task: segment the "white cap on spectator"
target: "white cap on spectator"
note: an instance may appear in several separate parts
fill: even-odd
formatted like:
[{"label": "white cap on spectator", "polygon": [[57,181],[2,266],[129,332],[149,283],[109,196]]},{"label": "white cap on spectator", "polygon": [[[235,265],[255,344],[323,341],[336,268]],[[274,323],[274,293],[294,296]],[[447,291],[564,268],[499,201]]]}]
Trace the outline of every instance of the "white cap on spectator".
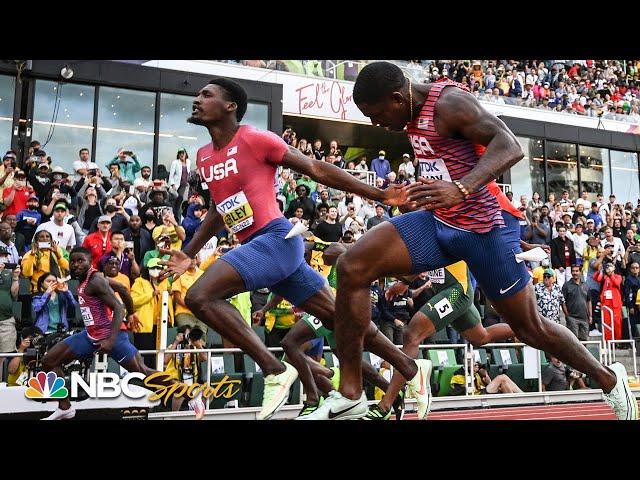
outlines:
[{"label": "white cap on spectator", "polygon": [[87,163],[87,170],[91,170],[96,169],[94,170],[99,170],[99,166],[95,163],[94,162],[91,162]]},{"label": "white cap on spectator", "polygon": [[404,155],[403,153],[403,158],[410,158],[410,155],[406,153]]}]

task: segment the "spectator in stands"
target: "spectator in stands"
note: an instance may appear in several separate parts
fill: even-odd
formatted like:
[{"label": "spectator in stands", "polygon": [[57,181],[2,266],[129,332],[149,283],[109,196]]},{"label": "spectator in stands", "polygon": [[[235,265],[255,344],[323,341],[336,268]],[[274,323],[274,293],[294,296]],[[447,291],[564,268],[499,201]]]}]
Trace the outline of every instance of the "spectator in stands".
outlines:
[{"label": "spectator in stands", "polygon": [[340,168],[344,169],[346,164],[343,155],[342,151],[340,149],[336,140],[332,140],[330,143],[330,147],[328,155],[332,155],[336,158],[334,164]]},{"label": "spectator in stands", "polygon": [[[472,395],[507,393],[522,393],[521,389],[505,374],[498,375],[492,380],[488,373],[486,368],[478,362],[473,362],[473,383],[471,387],[471,391]],[[451,390],[451,395],[464,395],[466,392],[466,386],[464,367],[460,367],[453,375],[450,382]]]},{"label": "spectator in stands", "polygon": [[50,233],[45,230],[42,230],[35,234],[30,251],[24,255],[21,265],[22,275],[31,279],[31,292],[37,291],[37,283],[39,279],[43,274],[50,273],[58,277],[63,278],[68,275],[69,269],[69,263],[64,253],[64,250],[53,241]]},{"label": "spectator in stands", "polygon": [[179,210],[181,203],[186,200],[189,193],[188,182],[189,173],[191,172],[191,163],[187,152],[185,148],[181,148],[177,153],[176,159],[171,164],[169,179],[168,183],[171,188],[177,191],[178,195],[174,209]]},{"label": "spectator in stands", "polygon": [[[600,302],[603,311],[602,315],[604,339],[605,341],[613,339],[618,340],[622,339],[622,293],[621,289],[622,283],[622,276],[616,273],[614,263],[604,263],[601,261],[596,263],[597,271],[594,276],[594,279],[601,284]],[[613,327],[613,337],[611,334],[611,327]],[[613,320],[611,317],[611,312],[613,312]],[[606,329],[605,325],[610,327]],[[608,311],[603,307],[607,307]]]},{"label": "spectator in stands", "polygon": [[52,187],[52,182],[49,175],[50,169],[48,161],[43,158],[38,164],[37,170],[28,174],[28,180],[38,197],[44,199],[49,191]]},{"label": "spectator in stands", "polygon": [[142,264],[141,266],[148,266],[149,262],[153,259],[161,257],[162,260],[167,260],[169,257],[169,255],[162,255],[160,252],[160,248],[171,249],[171,237],[167,234],[161,232],[153,239],[155,242],[156,248],[152,250],[149,250],[144,253]]},{"label": "spectator in stands", "polygon": [[131,151],[124,148],[119,148],[117,151],[117,155],[107,164],[107,168],[113,165],[118,165],[120,174],[125,180],[132,184],[134,183],[136,174],[142,169],[136,154]]},{"label": "spectator in stands", "polygon": [[337,221],[338,211],[336,207],[332,206],[328,208],[327,218],[320,222],[313,232],[317,237],[326,242],[338,242],[342,236],[342,225]]},{"label": "spectator in stands", "polygon": [[[532,277],[533,285],[536,285],[538,283],[543,282],[543,277],[544,273],[550,266],[550,258],[544,258],[537,267],[533,268],[532,273]],[[554,272],[553,279],[555,283],[555,273],[552,269],[551,271]]]},{"label": "spectator in stands", "polygon": [[342,226],[344,232],[351,229],[351,226],[355,226],[356,223],[360,227],[358,230],[364,229],[365,225],[364,220],[356,214],[355,204],[350,203],[347,208],[347,213],[339,219]]},{"label": "spectator in stands", "polygon": [[324,160],[325,151],[322,148],[322,142],[319,138],[314,141],[313,147],[313,151],[314,157],[318,160]]},{"label": "spectator in stands", "polygon": [[32,299],[32,303],[33,311],[35,315],[35,326],[44,333],[52,333],[61,330],[68,330],[69,326],[68,317],[78,304],[68,288],[68,282],[59,282],[55,275],[47,272],[40,276],[37,283],[37,290]]},{"label": "spectator in stands", "polygon": [[65,220],[68,214],[68,208],[66,202],[63,200],[58,200],[54,206],[52,219],[49,221],[41,224],[36,231],[44,230],[48,231],[59,246],[66,249],[67,251],[71,251],[76,245],[76,238],[74,230],[72,226],[68,224]]},{"label": "spectator in stands", "polygon": [[592,311],[589,289],[582,279],[582,274],[580,266],[571,265],[571,279],[565,282],[562,288],[562,294],[564,298],[567,311],[566,318],[566,325],[579,340],[584,341],[588,340],[589,325],[593,323],[591,315]]},{"label": "spectator in stands", "polygon": [[78,205],[78,211],[77,220],[84,233],[87,234],[92,233],[91,229],[97,219],[104,214],[102,207],[98,200],[98,190],[100,190],[103,197],[108,196],[100,184],[95,187],[90,187],[89,184],[85,184],[80,190],[77,197]]},{"label": "spectator in stands", "polygon": [[[624,281],[623,290],[623,300],[624,304],[627,308],[629,325],[633,336],[638,336],[638,326],[640,323],[640,299],[638,296],[638,292],[640,289],[640,264],[634,260],[633,262],[629,264],[629,272]],[[623,333],[627,333],[626,332],[623,328]]]},{"label": "spectator in stands", "polygon": [[369,219],[367,223],[367,229],[369,230],[374,227],[383,222],[388,220],[389,218],[386,216],[384,206],[381,204],[377,204],[375,208],[376,213],[375,217]]},{"label": "spectator in stands", "polygon": [[201,225],[203,218],[203,211],[209,210],[199,202],[189,203],[187,208],[187,212],[182,222],[182,226],[185,231],[185,239],[182,246],[186,247],[198,229]]},{"label": "spectator in stands", "polygon": [[81,148],[79,152],[79,160],[74,161],[73,166],[75,174],[73,178],[74,182],[80,181],[80,178],[86,175],[90,161],[90,152],[88,148]]},{"label": "spectator in stands", "polygon": [[6,208],[3,213],[4,216],[11,215],[16,215],[27,207],[28,200],[32,193],[26,188],[26,174],[21,171],[16,171],[14,174],[14,181],[11,187],[3,189],[3,201]]},{"label": "spectator in stands", "polygon": [[[158,278],[163,268],[158,258],[154,258],[149,261],[148,266],[141,267],[141,274],[134,282],[131,289],[131,295],[136,313],[140,323],[140,327],[134,331],[134,345],[140,350],[154,350],[156,346],[157,327],[161,318],[162,300],[163,292],[170,292],[171,288],[168,279],[158,282]],[[173,302],[168,301],[168,325],[173,327]],[[154,367],[155,361],[155,356],[145,356],[145,364],[150,367]]]},{"label": "spectator in stands", "polygon": [[104,215],[97,219],[98,230],[88,235],[84,240],[82,246],[90,251],[92,256],[92,266],[97,269],[101,257],[107,252],[112,250],[111,241],[111,217]]},{"label": "spectator in stands", "polygon": [[398,168],[398,174],[404,172],[407,179],[412,182],[415,180],[415,167],[413,163],[409,154],[405,153],[402,158],[402,162]]},{"label": "spectator in stands", "polygon": [[[105,277],[111,279],[125,287],[126,291],[130,293],[131,289],[131,281],[128,275],[126,275],[120,272],[121,268],[121,261],[115,254],[111,253],[103,257],[104,263],[101,259],[101,267]],[[116,296],[120,299],[121,303],[124,303],[119,293],[116,291]]]},{"label": "spectator in stands", "polygon": [[[151,201],[146,204],[142,207],[142,211],[147,215],[150,208],[153,212],[154,216],[154,221],[157,226],[162,224],[164,214],[167,208],[172,209],[172,206],[169,199],[169,194],[166,189],[156,185],[156,181],[154,181],[154,186],[150,194]],[[145,217],[145,222],[149,222],[146,216]]]},{"label": "spectator in stands", "polygon": [[408,324],[411,318],[411,312],[413,308],[413,300],[409,295],[408,290],[402,294],[396,295],[386,301],[382,317],[382,321],[380,327],[380,331],[396,345],[402,345],[404,340],[404,329],[406,324]]},{"label": "spectator in stands", "polygon": [[548,269],[543,272],[543,283],[538,283],[534,286],[539,312],[549,320],[560,324],[560,313],[561,309],[567,316],[567,311],[561,289],[554,281],[554,270]]},{"label": "spectator in stands", "polygon": [[582,374],[572,369],[553,356],[550,356],[550,363],[542,374],[542,391],[562,391],[569,390],[574,384],[579,388],[587,388],[582,379]]},{"label": "spectator in stands", "polygon": [[14,242],[19,254],[22,255],[25,251],[25,245],[28,245],[22,233],[16,231],[17,225],[17,220],[16,215],[4,215],[4,220],[11,228],[12,234],[14,237]]},{"label": "spectator in stands", "polygon": [[146,192],[153,184],[151,177],[151,168],[148,166],[142,166],[140,173],[142,175],[134,180],[133,185],[136,190],[140,192]]},{"label": "spectator in stands", "polygon": [[363,198],[364,201],[361,207],[357,213],[358,216],[364,221],[366,226],[369,219],[375,217],[376,213],[375,208],[376,204],[374,200],[370,199]]},{"label": "spectator in stands", "polygon": [[[118,206],[116,198],[107,198],[105,202],[105,206],[104,208],[105,214],[98,218],[108,216],[112,224],[112,230],[123,230],[128,227],[129,215],[122,206]],[[95,232],[98,228],[98,220],[96,218],[90,228],[90,233]]]},{"label": "spectator in stands", "polygon": [[526,227],[524,232],[523,239],[527,242],[533,244],[546,244],[550,233],[548,225],[540,221],[540,216],[537,212],[532,215],[532,220],[530,224]]},{"label": "spectator in stands", "polygon": [[592,202],[588,200],[588,193],[585,189],[582,192],[581,198],[575,201],[576,208],[580,205],[582,205],[585,213],[591,208],[592,204]]},{"label": "spectator in stands", "polygon": [[0,225],[0,250],[2,253],[0,256],[0,263],[4,264],[6,268],[14,269],[20,262],[20,255],[15,245],[12,241],[12,231],[10,226],[8,223],[2,222]]},{"label": "spectator in stands", "polygon": [[[612,254],[614,258],[615,263],[621,262],[625,254],[625,249],[623,244],[621,238],[614,236],[612,227],[607,227],[605,230],[605,239],[601,240],[601,244],[604,248],[608,244],[613,245],[613,249]],[[618,273],[621,273],[620,269],[618,269]]]},{"label": "spectator in stands", "polygon": [[375,172],[377,177],[384,179],[386,179],[387,175],[391,172],[391,167],[389,161],[385,157],[386,153],[384,150],[380,150],[377,158],[373,159],[371,163],[370,170]]},{"label": "spectator in stands", "polygon": [[16,155],[12,152],[7,152],[3,157],[2,164],[0,167],[0,198],[2,198],[2,194],[5,188],[8,188],[12,186],[14,178],[14,173],[17,167],[16,159]]},{"label": "spectator in stands", "polygon": [[312,220],[314,218],[315,210],[315,204],[309,197],[311,190],[307,185],[301,184],[296,187],[296,193],[298,197],[290,202],[285,216],[288,218],[294,216],[296,208],[301,207],[303,210],[303,218],[308,221]]},{"label": "spectator in stands", "polygon": [[16,325],[16,321],[13,315],[13,306],[18,297],[19,289],[19,284],[20,266],[18,265],[12,270],[5,268],[4,264],[0,264],[0,353],[9,353],[15,351],[17,336]]},{"label": "spectator in stands", "polygon": [[557,229],[559,236],[551,241],[551,258],[552,266],[556,272],[556,278],[559,288],[571,277],[569,266],[576,264],[576,256],[573,243],[567,236],[567,228],[563,226]]},{"label": "spectator in stands", "polygon": [[166,209],[162,217],[162,224],[154,228],[152,234],[152,238],[156,238],[161,235],[167,235],[171,240],[171,249],[178,250],[182,250],[182,243],[186,237],[185,229],[178,224],[171,209]]},{"label": "spectator in stands", "polygon": [[379,285],[379,281],[377,279],[371,283],[370,290],[371,310],[371,318],[375,325],[379,327],[381,326],[385,312],[385,308],[386,302],[383,292]]},{"label": "spectator in stands", "polygon": [[[23,356],[17,356],[10,359],[7,369],[8,375],[7,383],[9,387],[16,386],[21,386],[26,384],[28,379],[28,374],[26,365]],[[21,330],[20,343],[16,350],[14,341],[11,352],[24,353],[31,345],[31,340],[38,334],[43,334],[36,327],[26,327]]]},{"label": "spectator in stands", "polygon": [[[629,249],[640,245],[635,237],[635,232],[633,228],[629,227],[629,228],[626,232],[625,236],[622,240],[625,251],[625,257],[629,250]],[[627,225],[632,225],[629,221]],[[629,262],[624,262],[627,263]]]},{"label": "spectator in stands", "polygon": [[192,311],[184,304],[184,299],[188,290],[204,272],[199,268],[197,259],[193,259],[189,269],[176,280],[173,283],[171,289],[172,295],[175,302],[174,312],[175,318],[175,323],[177,327],[188,326],[191,328],[197,327],[207,334],[208,327],[205,323],[195,317]]},{"label": "spectator in stands", "polygon": [[135,259],[134,251],[129,249],[125,253],[125,237],[123,231],[111,231],[111,235],[110,239],[111,243],[111,250],[102,255],[99,262],[99,270],[103,271],[107,262],[115,259],[118,263],[118,272],[130,278],[136,278],[140,273],[140,268]]},{"label": "spectator in stands", "polygon": [[588,235],[584,233],[584,227],[582,223],[577,223],[575,226],[575,231],[571,234],[570,238],[573,243],[575,253],[576,261],[576,265],[581,267],[583,263],[583,254],[586,247],[587,247]]}]

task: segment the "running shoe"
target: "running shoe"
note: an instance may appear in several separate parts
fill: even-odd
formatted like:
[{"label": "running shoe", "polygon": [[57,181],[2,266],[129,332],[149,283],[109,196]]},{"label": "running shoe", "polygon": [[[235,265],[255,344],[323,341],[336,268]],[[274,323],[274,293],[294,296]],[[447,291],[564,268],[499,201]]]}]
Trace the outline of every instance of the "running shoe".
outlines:
[{"label": "running shoe", "polygon": [[301,417],[304,417],[311,414],[316,411],[319,407],[321,403],[322,402],[315,403],[313,404],[305,402],[304,401],[303,406],[296,420],[304,419]]},{"label": "running shoe", "polygon": [[613,371],[617,378],[616,384],[610,392],[604,394],[604,399],[612,408],[618,420],[639,420],[637,400],[629,388],[627,372],[624,366],[620,362],[615,362],[608,367]]},{"label": "running shoe", "polygon": [[200,395],[199,395],[192,399],[188,402],[188,406],[190,410],[194,411],[197,421],[203,418],[205,414],[206,408],[204,403]]},{"label": "running shoe", "polygon": [[71,419],[75,417],[76,413],[76,410],[72,405],[69,409],[65,410],[58,408],[49,416],[42,419],[46,421],[49,420],[62,420]]},{"label": "running shoe", "polygon": [[602,333],[598,330],[594,328],[589,332],[589,336],[602,336]]},{"label": "running shoe", "polygon": [[257,416],[257,420],[266,420],[272,417],[281,407],[286,401],[288,397],[290,389],[292,385],[298,377],[298,372],[293,366],[284,361],[285,371],[278,375],[272,374],[266,376],[264,380],[264,389],[262,409]]},{"label": "running shoe", "polygon": [[380,406],[376,404],[369,407],[367,414],[361,420],[389,420],[393,412],[383,410]]},{"label": "running shoe", "polygon": [[392,405],[393,411],[396,417],[396,421],[399,421],[403,419],[405,412],[405,386],[399,391],[397,396]]},{"label": "running shoe", "polygon": [[418,418],[421,420],[425,418],[429,411],[431,403],[431,393],[430,380],[432,369],[432,364],[431,360],[421,359],[415,360],[418,367],[418,372],[407,384],[410,392],[417,401],[418,411]]},{"label": "running shoe", "polygon": [[368,408],[367,399],[364,390],[359,400],[352,400],[342,396],[337,390],[332,390],[322,405],[312,413],[303,417],[297,417],[301,420],[353,420],[361,418],[367,414]]}]

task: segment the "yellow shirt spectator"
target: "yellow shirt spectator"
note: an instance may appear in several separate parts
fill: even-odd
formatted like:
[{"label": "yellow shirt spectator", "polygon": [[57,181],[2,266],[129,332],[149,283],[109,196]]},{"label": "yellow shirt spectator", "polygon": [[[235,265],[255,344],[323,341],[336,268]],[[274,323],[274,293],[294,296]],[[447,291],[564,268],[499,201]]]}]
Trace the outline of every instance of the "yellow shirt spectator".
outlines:
[{"label": "yellow shirt spectator", "polygon": [[69,263],[65,256],[61,247],[56,247],[53,251],[49,248],[41,249],[34,246],[23,258],[21,264],[22,275],[31,279],[31,291],[34,292],[37,290],[37,280],[44,274],[49,272],[56,274],[52,269],[55,263],[59,272],[57,276],[64,277],[68,275],[69,271]]},{"label": "yellow shirt spectator", "polygon": [[181,226],[177,226],[172,225],[168,226],[163,224],[158,226],[153,229],[152,233],[152,237],[155,242],[159,236],[163,233],[169,236],[171,241],[171,249],[176,250],[181,250],[182,246],[182,241],[176,232],[180,232],[182,237],[186,236],[185,235],[185,229]]},{"label": "yellow shirt spectator", "polygon": [[[182,296],[182,300],[184,301],[187,291],[203,274],[203,270],[197,268],[192,272],[188,270],[172,283],[171,292],[180,292]],[[193,315],[193,313],[187,308],[181,305],[176,302],[175,308],[174,312],[176,316],[183,313]]]}]

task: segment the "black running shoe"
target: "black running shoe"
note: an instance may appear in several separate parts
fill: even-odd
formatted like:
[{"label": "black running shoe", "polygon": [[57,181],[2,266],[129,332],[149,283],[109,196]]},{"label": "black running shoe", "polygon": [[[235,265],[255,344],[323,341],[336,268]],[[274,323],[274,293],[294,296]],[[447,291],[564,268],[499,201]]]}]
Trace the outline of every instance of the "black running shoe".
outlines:
[{"label": "black running shoe", "polygon": [[405,412],[405,394],[406,386],[403,386],[399,392],[397,396],[392,405],[392,408],[397,420],[398,421],[403,419]]}]

